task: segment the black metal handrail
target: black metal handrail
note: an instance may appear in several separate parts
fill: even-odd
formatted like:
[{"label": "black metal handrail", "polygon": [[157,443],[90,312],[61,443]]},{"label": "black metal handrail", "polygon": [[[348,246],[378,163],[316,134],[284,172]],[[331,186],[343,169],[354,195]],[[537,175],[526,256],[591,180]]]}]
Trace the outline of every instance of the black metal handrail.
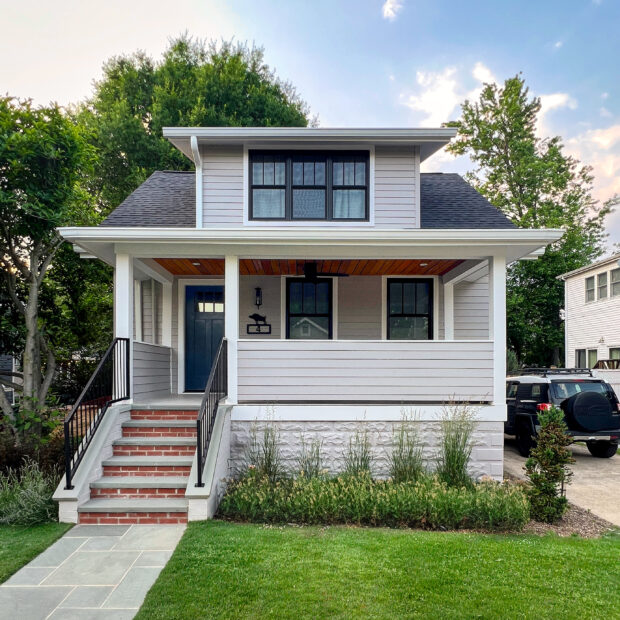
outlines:
[{"label": "black metal handrail", "polygon": [[227,358],[227,339],[222,339],[210,371],[205,390],[196,421],[197,427],[197,480],[196,487],[203,487],[202,473],[210,442],[220,400],[227,396],[228,377]]},{"label": "black metal handrail", "polygon": [[72,479],[106,412],[111,404],[128,399],[130,395],[130,342],[128,338],[115,338],[96,368],[82,392],[64,421],[66,488],[72,489]]}]

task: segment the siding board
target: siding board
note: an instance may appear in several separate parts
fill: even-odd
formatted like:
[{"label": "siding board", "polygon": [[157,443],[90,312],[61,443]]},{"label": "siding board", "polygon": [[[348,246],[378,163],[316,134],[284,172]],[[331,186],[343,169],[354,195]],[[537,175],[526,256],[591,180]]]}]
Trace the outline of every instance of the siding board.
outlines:
[{"label": "siding board", "polygon": [[142,399],[165,396],[170,394],[171,364],[171,348],[140,342],[134,342],[132,362],[133,366],[133,386],[132,395],[134,402],[138,402]]}]

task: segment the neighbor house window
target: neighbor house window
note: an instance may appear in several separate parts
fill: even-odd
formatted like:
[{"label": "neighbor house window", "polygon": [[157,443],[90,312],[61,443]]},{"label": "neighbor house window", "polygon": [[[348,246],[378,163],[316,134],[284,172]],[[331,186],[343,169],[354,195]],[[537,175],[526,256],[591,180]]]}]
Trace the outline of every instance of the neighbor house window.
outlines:
[{"label": "neighbor house window", "polygon": [[620,296],[620,268],[611,271],[610,273],[611,277],[610,276],[611,284],[611,296]]},{"label": "neighbor house window", "polygon": [[590,349],[592,350],[588,350],[588,368],[594,368],[598,360],[597,350],[595,349]]},{"label": "neighbor house window", "polygon": [[340,152],[300,151],[278,152],[250,151],[250,180],[249,209],[250,219],[258,220],[319,221],[367,221],[369,217],[369,156],[367,152]]},{"label": "neighbor house window", "polygon": [[590,302],[595,300],[595,280],[594,276],[585,279],[585,298],[586,302]]},{"label": "neighbor house window", "polygon": [[388,279],[387,320],[387,339],[402,340],[431,340],[433,336],[433,279],[424,279],[411,278],[407,279]]},{"label": "neighbor house window", "polygon": [[586,350],[584,349],[577,349],[575,352],[575,367],[578,368],[586,368]]},{"label": "neighbor house window", "polygon": [[598,274],[597,281],[598,295],[598,299],[602,299],[607,298],[608,294],[608,286],[607,273]]},{"label": "neighbor house window", "polygon": [[287,319],[286,334],[289,339],[332,339],[332,279],[320,279],[316,281],[309,281],[304,278],[299,279],[289,278],[286,282],[286,301]]},{"label": "neighbor house window", "polygon": [[616,360],[620,360],[620,347],[617,347],[613,348],[609,348],[609,359]]}]

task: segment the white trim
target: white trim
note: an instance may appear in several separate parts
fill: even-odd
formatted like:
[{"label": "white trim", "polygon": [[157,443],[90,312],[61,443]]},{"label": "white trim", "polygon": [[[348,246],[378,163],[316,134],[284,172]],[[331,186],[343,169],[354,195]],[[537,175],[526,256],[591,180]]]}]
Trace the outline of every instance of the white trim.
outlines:
[{"label": "white trim", "polygon": [[177,340],[177,373],[178,377],[177,390],[177,394],[185,394],[185,297],[185,290],[187,286],[201,286],[205,285],[224,286],[225,283],[223,279],[192,278],[194,279],[178,279],[177,283],[178,293],[177,316],[178,335]]},{"label": "white trim", "polygon": [[199,229],[203,228],[203,174],[202,159],[196,135],[192,135],[190,139],[190,145],[195,166],[195,170],[196,214],[196,228]]},{"label": "white trim", "polygon": [[[438,275],[426,275],[420,274],[418,275],[382,275],[381,324],[381,334],[382,340],[388,340],[387,335],[387,279],[433,279],[433,340],[439,340],[439,287],[441,283]],[[411,340],[409,342],[417,342],[420,340]],[[402,342],[408,342],[407,339]]]},{"label": "white trim", "polygon": [[[276,403],[272,405],[235,405],[232,409],[231,421],[240,421],[271,420],[283,421],[402,421],[403,409],[415,411],[418,421],[440,421],[444,406],[419,404],[411,405],[393,405],[335,404],[281,405]],[[478,408],[477,422],[503,422],[505,418],[505,406],[497,405],[482,405]]]},{"label": "white trim", "polygon": [[[141,258],[134,258],[134,271],[142,272],[147,277],[156,280],[162,284],[171,283],[174,277],[172,274],[162,267],[152,259]],[[145,261],[150,260],[151,265]]]},{"label": "white trim", "polygon": [[172,291],[173,285],[170,281],[166,283],[162,283],[162,345],[165,346],[172,347]]},{"label": "white trim", "polygon": [[454,340],[454,282],[444,283],[443,286],[444,320],[444,340]]},{"label": "white trim", "polygon": [[489,260],[489,338],[494,341],[493,352],[493,366],[494,370],[493,385],[493,403],[505,407],[506,403],[505,392],[506,368],[506,260],[504,256],[493,256]]},{"label": "white trim", "polygon": [[237,344],[239,336],[239,294],[240,278],[239,261],[238,256],[229,256],[225,256],[225,278],[224,293],[225,305],[224,309],[225,313],[225,336],[227,340],[227,358],[228,368],[227,375],[228,401],[236,404],[238,391]]},{"label": "white trim", "polygon": [[141,344],[150,346],[159,347],[167,349],[171,349],[171,347],[167,345],[157,343],[149,342],[141,340],[133,339],[134,344]]},{"label": "white trim", "polygon": [[[287,329],[286,320],[287,316],[286,299],[286,278],[293,278],[299,279],[304,276],[292,275],[280,275],[280,291],[281,299],[280,308],[281,320],[280,324],[281,330],[280,332],[281,336],[280,340],[291,340],[286,337]],[[338,300],[339,290],[338,283],[339,277],[321,276],[322,279],[332,279],[332,341],[338,340],[338,328],[339,316],[338,311],[339,307]],[[303,339],[294,339],[298,341]]]},{"label": "white trim", "polygon": [[[244,226],[257,227],[287,227],[304,228],[317,227],[321,228],[325,227],[329,228],[339,227],[358,228],[375,227],[375,144],[361,145],[358,150],[369,150],[369,184],[368,188],[369,196],[369,221],[363,221],[304,221],[280,221],[276,222],[250,219],[249,212],[249,145],[244,144],[243,151],[243,220]],[[325,150],[325,145],[309,145],[293,149],[286,150]],[[277,146],[269,144],[257,145],[252,145],[252,149],[263,150],[279,150]],[[334,146],[330,145],[329,150],[346,150],[351,147],[346,145]]]},{"label": "white trim", "polygon": [[134,340],[143,341],[142,317],[143,313],[142,285],[142,281],[134,279],[134,287],[133,291],[134,299],[134,329],[131,331],[136,333]]}]

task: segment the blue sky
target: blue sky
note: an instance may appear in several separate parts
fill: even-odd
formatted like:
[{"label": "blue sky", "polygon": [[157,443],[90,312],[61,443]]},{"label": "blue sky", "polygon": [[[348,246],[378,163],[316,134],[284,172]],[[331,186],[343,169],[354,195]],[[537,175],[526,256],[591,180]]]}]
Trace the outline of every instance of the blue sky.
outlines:
[{"label": "blue sky", "polygon": [[[540,136],[561,134],[569,152],[595,168],[595,196],[603,201],[620,191],[620,3],[616,0],[473,1],[423,0],[289,0],[285,1],[215,0],[108,0],[104,3],[87,0],[56,0],[52,3],[32,0],[3,0],[0,12],[4,26],[0,49],[0,90],[43,103],[53,99],[65,104],[88,96],[103,61],[110,56],[142,49],[157,57],[169,38],[185,30],[200,38],[234,38],[264,46],[267,61],[282,78],[292,81],[323,126],[432,126],[458,117],[461,100],[475,96],[483,81],[500,81],[521,71],[533,93],[542,98],[543,112],[539,128]],[[466,171],[470,162],[441,154],[427,163],[426,170]],[[620,212],[609,218],[610,242],[620,242]]]}]

